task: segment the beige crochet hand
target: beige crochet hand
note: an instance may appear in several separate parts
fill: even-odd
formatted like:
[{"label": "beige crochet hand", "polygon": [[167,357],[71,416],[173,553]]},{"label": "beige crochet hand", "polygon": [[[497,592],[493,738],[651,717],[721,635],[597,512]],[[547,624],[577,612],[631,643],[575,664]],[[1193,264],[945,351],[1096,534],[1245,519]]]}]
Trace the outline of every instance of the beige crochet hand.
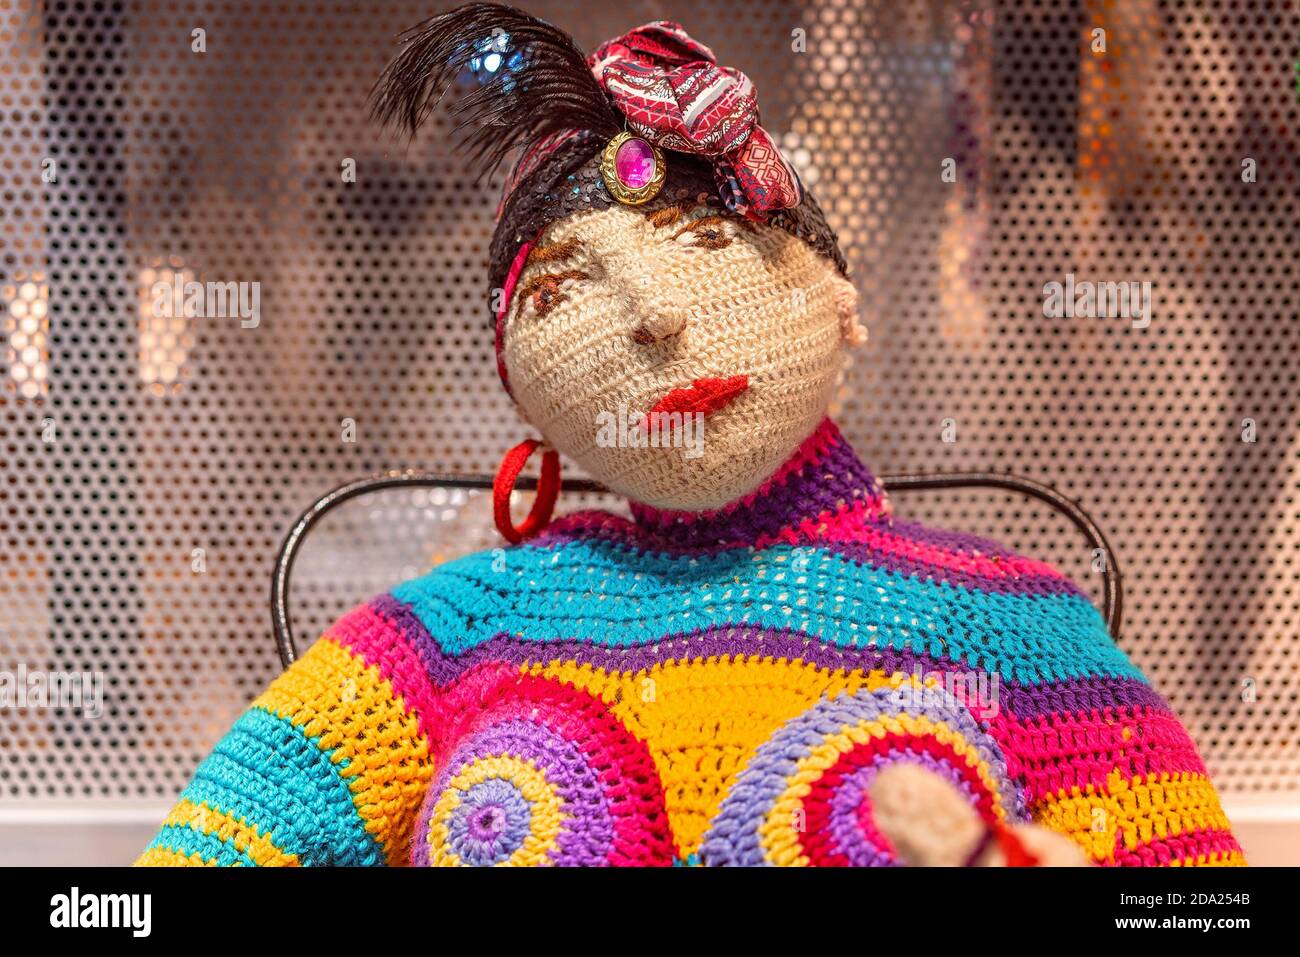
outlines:
[{"label": "beige crochet hand", "polygon": [[958,789],[938,774],[915,764],[897,764],[881,771],[869,787],[875,825],[894,847],[902,863],[912,866],[1088,866],[1087,860],[1081,848],[1067,837],[1034,824],[1012,824],[1001,829],[1001,833],[990,829]]}]

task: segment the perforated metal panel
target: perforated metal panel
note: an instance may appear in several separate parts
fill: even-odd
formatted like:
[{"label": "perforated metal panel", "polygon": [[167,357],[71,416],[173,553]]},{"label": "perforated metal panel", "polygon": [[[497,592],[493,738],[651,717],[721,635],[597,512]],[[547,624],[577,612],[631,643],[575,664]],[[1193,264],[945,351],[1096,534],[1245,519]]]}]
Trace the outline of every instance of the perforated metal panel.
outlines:
[{"label": "perforated metal panel", "polygon": [[[320,491],[367,472],[405,466],[485,473],[523,433],[495,379],[483,277],[496,187],[478,187],[446,144],[443,115],[412,148],[383,137],[366,119],[365,98],[399,31],[440,8],[433,3],[0,2],[0,666],[104,672],[108,709],[98,721],[66,709],[0,712],[0,803],[170,799],[239,710],[278,671],[265,602],[272,555],[287,524]],[[592,44],[645,20],[675,17],[756,80],[766,127],[778,133],[841,232],[872,338],[848,376],[835,410],[843,428],[877,470],[1003,468],[1051,482],[1082,501],[1111,536],[1127,577],[1126,648],[1182,713],[1226,795],[1300,802],[1297,548],[1300,190],[1299,13],[1293,3],[944,3],[673,0],[616,4],[525,3]],[[306,548],[294,597],[302,631],[454,550],[492,544],[483,499],[392,492],[331,518]],[[1000,537],[1096,586],[1082,542],[1058,517],[1007,496],[971,493],[898,500],[916,518]],[[158,274],[205,280],[261,283],[261,323],[175,317],[146,303]],[[1044,283],[1077,279],[1152,282],[1152,320],[1044,318]]]}]

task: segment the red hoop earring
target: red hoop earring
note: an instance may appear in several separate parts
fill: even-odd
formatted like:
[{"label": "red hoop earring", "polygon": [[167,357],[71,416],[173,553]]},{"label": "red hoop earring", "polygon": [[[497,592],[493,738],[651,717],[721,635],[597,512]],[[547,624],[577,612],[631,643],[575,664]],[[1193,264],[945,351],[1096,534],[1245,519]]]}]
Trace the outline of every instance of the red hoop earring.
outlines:
[{"label": "red hoop earring", "polygon": [[549,523],[558,495],[560,483],[560,467],[558,451],[548,448],[543,453],[541,471],[534,502],[529,514],[517,528],[513,523],[510,512],[510,499],[516,482],[531,453],[542,444],[538,439],[528,439],[509,450],[503,458],[493,484],[493,506],[495,523],[502,536],[512,544],[517,544],[542,530]]}]

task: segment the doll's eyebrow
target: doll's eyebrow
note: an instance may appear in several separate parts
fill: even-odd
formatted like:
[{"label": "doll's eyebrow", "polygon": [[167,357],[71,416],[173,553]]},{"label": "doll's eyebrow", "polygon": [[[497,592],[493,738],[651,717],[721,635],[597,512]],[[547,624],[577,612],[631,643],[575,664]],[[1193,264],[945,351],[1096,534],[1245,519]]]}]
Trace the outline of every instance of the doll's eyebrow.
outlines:
[{"label": "doll's eyebrow", "polygon": [[671,204],[660,208],[648,211],[645,216],[655,230],[675,224],[683,217],[706,203],[697,202],[687,206],[680,203]]},{"label": "doll's eyebrow", "polygon": [[709,215],[700,217],[684,224],[674,232],[671,238],[676,239],[688,232],[696,232],[707,227],[729,222],[736,224],[738,228],[753,233],[755,228],[750,221],[742,217],[727,216],[719,213]]},{"label": "doll's eyebrow", "polygon": [[[673,204],[646,212],[647,219],[656,230],[679,223],[683,218],[698,209],[709,206],[707,202],[700,201],[688,204]],[[680,235],[683,230],[687,228],[730,220],[739,223],[741,227],[752,231],[752,225],[742,217],[732,217],[715,214],[699,218],[683,227],[674,235]]]},{"label": "doll's eyebrow", "polygon": [[530,252],[527,258],[527,265],[533,265],[543,263],[555,263],[572,257],[582,246],[581,240],[576,237],[571,238],[535,248]]},{"label": "doll's eyebrow", "polygon": [[569,270],[562,272],[535,276],[523,284],[515,294],[515,298],[522,304],[531,295],[540,289],[550,285],[554,286],[561,282],[569,280],[585,280],[591,278],[586,272],[579,270]]}]

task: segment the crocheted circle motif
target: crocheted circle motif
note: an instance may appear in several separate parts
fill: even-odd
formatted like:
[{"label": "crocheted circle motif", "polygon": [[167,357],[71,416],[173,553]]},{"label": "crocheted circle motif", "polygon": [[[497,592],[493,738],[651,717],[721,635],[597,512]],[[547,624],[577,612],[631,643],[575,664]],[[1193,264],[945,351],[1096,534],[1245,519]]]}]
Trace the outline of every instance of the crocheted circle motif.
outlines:
[{"label": "crocheted circle motif", "polygon": [[419,866],[523,866],[668,865],[675,858],[658,774],[648,751],[598,699],[565,684],[499,669],[472,678],[461,720],[452,721],[453,741],[434,761],[439,770],[423,804],[412,852],[412,864]]},{"label": "crocheted circle motif", "polygon": [[707,865],[895,866],[894,849],[874,825],[867,787],[882,768],[897,762],[919,763],[953,781],[987,822],[996,819],[1025,820],[1024,794],[1011,782],[1001,750],[962,703],[942,687],[905,685],[839,696],[821,702],[788,723],[758,749],[725,798],[700,849],[700,861]]}]

